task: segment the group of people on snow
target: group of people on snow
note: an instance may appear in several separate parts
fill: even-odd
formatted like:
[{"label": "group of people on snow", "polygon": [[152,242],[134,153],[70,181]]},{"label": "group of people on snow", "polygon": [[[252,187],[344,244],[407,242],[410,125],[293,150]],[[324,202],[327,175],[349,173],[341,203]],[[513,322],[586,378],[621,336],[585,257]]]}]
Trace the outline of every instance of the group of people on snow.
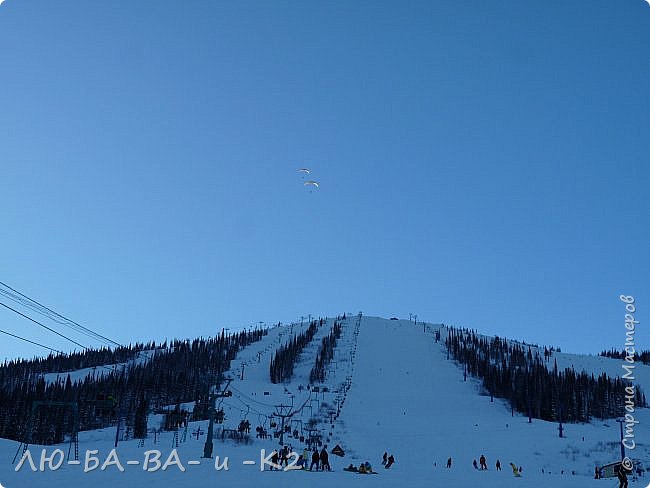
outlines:
[{"label": "group of people on snow", "polygon": [[[309,470],[312,471],[315,465],[317,471],[332,471],[329,462],[329,455],[327,449],[327,445],[325,445],[319,453],[318,449],[314,448],[311,457],[311,464]],[[308,451],[304,450],[303,454],[306,458],[307,452]]]},{"label": "group of people on snow", "polygon": [[385,469],[390,469],[391,466],[395,463],[395,459],[393,455],[387,455],[389,454],[385,451],[382,457],[382,465],[384,465]]},{"label": "group of people on snow", "polygon": [[[488,470],[487,459],[483,453],[480,457],[478,463],[476,459],[472,461],[473,468],[477,470]],[[517,467],[514,463],[510,463],[513,470],[513,474],[516,476],[521,476],[522,467]],[[448,457],[446,464],[446,468],[451,469],[453,464],[452,457]],[[502,465],[499,459],[497,459],[495,465],[496,471],[502,471]]]}]

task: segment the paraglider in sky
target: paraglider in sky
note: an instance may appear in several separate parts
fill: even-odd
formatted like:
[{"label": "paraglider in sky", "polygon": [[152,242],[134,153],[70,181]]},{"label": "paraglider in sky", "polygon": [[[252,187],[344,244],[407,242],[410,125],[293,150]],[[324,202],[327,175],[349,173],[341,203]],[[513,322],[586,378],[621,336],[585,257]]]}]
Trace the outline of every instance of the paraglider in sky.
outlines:
[{"label": "paraglider in sky", "polygon": [[319,184],[317,181],[311,180],[310,181],[306,181],[304,184],[304,186],[309,187],[310,191],[310,193],[312,193],[314,188],[319,189]]},{"label": "paraglider in sky", "polygon": [[310,174],[310,169],[306,168],[301,168],[297,170],[300,174],[301,173]]}]

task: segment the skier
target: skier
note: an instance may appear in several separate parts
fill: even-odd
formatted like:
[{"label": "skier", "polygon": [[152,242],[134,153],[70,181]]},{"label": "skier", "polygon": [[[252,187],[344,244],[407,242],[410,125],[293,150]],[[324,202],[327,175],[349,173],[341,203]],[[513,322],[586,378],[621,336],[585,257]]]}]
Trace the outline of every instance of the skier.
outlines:
[{"label": "skier", "polygon": [[476,460],[474,459],[472,464],[473,464],[474,469],[477,469],[478,471],[478,465]]},{"label": "skier", "polygon": [[387,452],[384,452],[382,459],[382,465],[386,465],[387,461]]},{"label": "skier", "polygon": [[386,469],[388,469],[394,464],[395,460],[393,455],[391,454],[388,458],[387,462],[385,466]]},{"label": "skier", "polygon": [[496,469],[497,471],[501,471],[501,465],[500,460],[497,459],[496,464]]},{"label": "skier", "polygon": [[326,449],[327,446],[324,446],[320,454],[321,470],[324,471],[327,469],[327,471],[331,471],[329,460],[328,453]]},{"label": "skier", "polygon": [[479,461],[480,463],[480,469],[483,470],[487,470],[486,457],[482,454]]},{"label": "skier", "polygon": [[628,488],[628,482],[626,470],[623,466],[622,463],[619,467],[617,474],[617,477],[619,481],[619,488]]},{"label": "skier", "polygon": [[447,461],[447,464],[446,466],[449,470],[452,466],[452,459],[450,456]]},{"label": "skier", "polygon": [[317,472],[319,469],[319,456],[318,452],[316,448],[314,448],[314,450],[312,454],[312,461],[309,470],[312,471],[312,469],[314,466],[315,464]]}]

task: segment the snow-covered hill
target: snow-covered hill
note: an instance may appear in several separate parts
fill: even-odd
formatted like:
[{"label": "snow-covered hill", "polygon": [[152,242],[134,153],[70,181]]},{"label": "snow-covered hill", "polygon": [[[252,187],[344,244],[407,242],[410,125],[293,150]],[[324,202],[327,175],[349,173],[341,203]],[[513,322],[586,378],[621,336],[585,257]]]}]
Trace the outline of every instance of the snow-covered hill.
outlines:
[{"label": "snow-covered hill", "polygon": [[[115,428],[79,433],[81,466],[65,464],[55,471],[32,472],[26,463],[17,473],[11,463],[19,443],[0,439],[0,483],[6,487],[125,486],[201,486],[205,484],[237,487],[318,486],[447,486],[456,487],[475,486],[494,487],[527,486],[581,487],[614,485],[612,480],[593,480],[593,468],[619,458],[618,424],[612,421],[565,425],[565,438],[559,438],[556,424],[511,414],[510,407],[502,401],[483,395],[477,380],[464,381],[462,370],[446,358],[444,347],[445,327],[435,325],[368,317],[347,316],[324,384],[316,392],[307,390],[309,374],[322,339],[330,332],[334,319],[327,320],[303,352],[290,382],[272,385],[269,380],[269,362],[276,349],[308,324],[272,328],[264,339],[242,350],[230,369],[232,397],[223,398],[224,424],[216,424],[217,431],[223,427],[235,430],[243,419],[251,422],[251,444],[215,439],[214,454],[228,459],[229,470],[215,470],[214,460],[201,459],[208,422],[190,422],[186,431],[179,431],[177,453],[185,469],[182,473],[175,464],[164,471],[148,472],[142,466],[146,450],[161,450],[163,463],[177,443],[172,431],[147,438],[143,445],[137,440],[122,441],[116,450],[125,472],[111,466],[84,473],[84,456],[89,449],[103,461],[113,447]],[[296,412],[287,422],[291,429],[283,441],[302,453],[310,419],[330,451],[338,443],[345,452],[345,457],[329,456],[334,472],[260,472],[260,450],[269,452],[278,447],[278,438],[256,439],[256,426],[272,432],[271,422],[279,404]],[[616,375],[621,373],[619,360],[557,353],[559,365]],[[634,414],[640,422],[635,429],[636,448],[633,457],[650,460],[650,413],[642,408]],[[363,475],[343,471],[343,467],[368,460],[379,474]],[[650,367],[637,365],[638,384],[650,392]],[[389,471],[380,465],[383,452],[395,455],[396,463]],[[484,454],[490,470],[477,472],[471,464]],[[523,467],[523,476],[515,479],[508,465],[512,462]],[[31,446],[30,451],[38,468],[41,446]],[[159,419],[151,415],[148,427],[155,428]],[[68,445],[48,446],[49,454],[58,446],[67,452]],[[443,338],[436,343],[434,333],[439,328]],[[450,470],[444,467],[449,456],[454,461]],[[650,479],[630,484],[645,487]],[[504,471],[494,470],[498,458]],[[254,465],[242,464],[247,460],[255,461]]]}]

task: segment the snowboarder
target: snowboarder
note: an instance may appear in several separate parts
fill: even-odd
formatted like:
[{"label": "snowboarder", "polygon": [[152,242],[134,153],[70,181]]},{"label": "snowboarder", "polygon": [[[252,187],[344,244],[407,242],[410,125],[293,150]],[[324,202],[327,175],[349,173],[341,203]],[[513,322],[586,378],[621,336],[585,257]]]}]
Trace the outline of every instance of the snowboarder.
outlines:
[{"label": "snowboarder", "polygon": [[384,452],[382,459],[382,465],[386,465],[387,461],[387,452]]},{"label": "snowboarder", "polygon": [[622,463],[619,467],[617,474],[617,477],[619,481],[619,488],[628,488],[628,482],[626,470],[623,466]]},{"label": "snowboarder", "polygon": [[450,456],[447,461],[447,464],[446,466],[449,470],[452,466],[452,459]]},{"label": "snowboarder", "polygon": [[324,471],[327,469],[327,471],[331,471],[328,453],[326,449],[327,446],[324,446],[320,454],[321,470]]},{"label": "snowboarder", "polygon": [[510,465],[512,469],[514,477],[521,477],[520,470],[515,464],[511,462]]},{"label": "snowboarder", "polygon": [[312,455],[312,461],[309,470],[312,471],[312,469],[314,466],[315,464],[317,472],[319,469],[319,454],[316,448],[313,452]]},{"label": "snowboarder", "polygon": [[391,454],[388,458],[387,462],[385,466],[386,469],[388,469],[394,464],[395,460],[393,455]]},{"label": "snowboarder", "polygon": [[483,470],[487,470],[487,468],[486,459],[484,455],[481,455],[480,458],[479,463],[480,461],[480,469]]},{"label": "snowboarder", "polygon": [[497,471],[501,471],[501,465],[500,460],[497,459],[496,464],[496,469]]},{"label": "snowboarder", "polygon": [[472,464],[473,464],[474,469],[477,469],[478,471],[478,465],[476,460],[474,459]]}]

